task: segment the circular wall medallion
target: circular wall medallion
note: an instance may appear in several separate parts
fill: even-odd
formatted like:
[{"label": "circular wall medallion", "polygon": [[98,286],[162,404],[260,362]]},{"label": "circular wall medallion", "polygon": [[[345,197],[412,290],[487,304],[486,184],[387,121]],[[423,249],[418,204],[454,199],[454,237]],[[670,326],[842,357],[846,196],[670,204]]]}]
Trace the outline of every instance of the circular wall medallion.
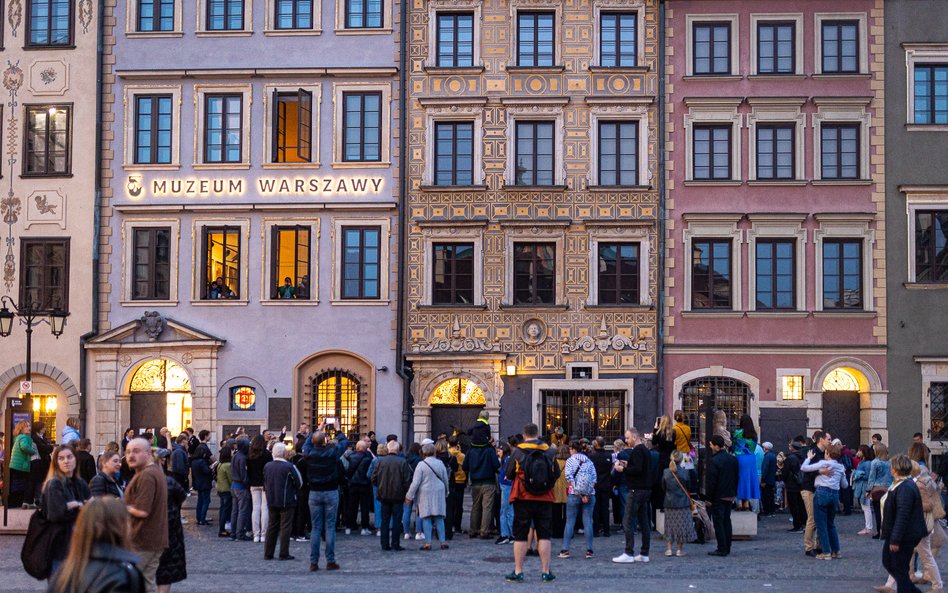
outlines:
[{"label": "circular wall medallion", "polygon": [[547,329],[546,325],[542,320],[535,318],[531,318],[524,322],[521,329],[522,338],[525,343],[531,345],[540,345],[547,339]]}]

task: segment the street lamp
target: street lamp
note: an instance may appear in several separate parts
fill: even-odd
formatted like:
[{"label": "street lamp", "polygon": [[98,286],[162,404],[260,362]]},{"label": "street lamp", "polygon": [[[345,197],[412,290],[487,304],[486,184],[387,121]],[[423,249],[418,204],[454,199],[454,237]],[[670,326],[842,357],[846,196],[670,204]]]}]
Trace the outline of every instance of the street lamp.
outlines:
[{"label": "street lamp", "polygon": [[6,337],[11,336],[14,318],[19,317],[20,323],[26,326],[26,362],[25,381],[31,381],[32,347],[32,334],[34,325],[41,323],[46,323],[50,325],[52,335],[58,339],[63,333],[66,321],[69,314],[58,307],[52,311],[46,311],[34,308],[32,303],[28,302],[21,309],[9,296],[3,295],[0,299],[0,325],[0,337]]},{"label": "street lamp", "polygon": [[8,337],[12,331],[12,326],[15,315],[5,305],[0,311],[0,337]]}]

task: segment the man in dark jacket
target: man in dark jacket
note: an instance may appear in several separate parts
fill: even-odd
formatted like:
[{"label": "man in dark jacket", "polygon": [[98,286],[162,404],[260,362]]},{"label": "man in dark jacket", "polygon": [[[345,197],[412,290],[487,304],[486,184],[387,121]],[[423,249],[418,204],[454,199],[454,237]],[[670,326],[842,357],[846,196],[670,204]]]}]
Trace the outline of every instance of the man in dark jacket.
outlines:
[{"label": "man in dark jacket", "polygon": [[365,441],[358,441],[356,445],[355,453],[349,457],[349,467],[347,473],[349,488],[349,499],[347,521],[347,535],[350,531],[358,528],[357,517],[361,506],[361,535],[371,535],[370,524],[370,513],[374,508],[371,483],[368,476],[368,469],[372,461],[372,456],[366,451],[367,445]]},{"label": "man in dark jacket", "polygon": [[318,564],[322,534],[325,525],[327,570],[339,570],[339,565],[335,561],[336,521],[339,503],[339,490],[341,474],[341,464],[340,459],[347,449],[348,441],[341,432],[337,443],[328,442],[324,432],[325,421],[305,444],[303,450],[307,465],[307,477],[310,489],[309,504],[312,525],[311,540],[310,572],[318,571]]},{"label": "man in dark jacket", "polygon": [[788,531],[792,533],[801,532],[804,528],[807,516],[801,492],[803,474],[801,467],[804,461],[803,444],[801,440],[794,440],[789,445],[789,453],[784,462],[783,473],[787,506],[792,518],[792,528]]},{"label": "man in dark jacket", "polygon": [[289,555],[289,543],[297,502],[297,494],[301,484],[301,477],[295,466],[288,461],[286,445],[278,442],[272,448],[273,459],[264,466],[264,484],[269,515],[269,522],[265,537],[264,560],[272,560],[278,538],[280,545],[279,560],[294,560],[293,556]]},{"label": "man in dark jacket", "polygon": [[895,479],[886,496],[882,514],[881,534],[884,541],[882,560],[883,566],[895,580],[899,592],[907,591],[918,592],[918,588],[911,581],[910,564],[914,549],[923,538],[929,534],[923,511],[921,494],[915,482],[911,478],[912,462],[906,455],[897,455],[890,460],[891,470]]},{"label": "man in dark jacket", "polygon": [[496,451],[493,447],[472,445],[465,455],[462,467],[471,483],[472,503],[470,519],[470,538],[476,538],[479,534],[482,539],[489,539],[495,494],[497,472],[499,471],[500,463]]},{"label": "man in dark jacket", "polygon": [[773,445],[769,442],[764,442],[761,447],[764,451],[764,456],[761,467],[761,474],[760,478],[761,486],[761,499],[764,516],[773,516],[775,513],[775,497],[776,475],[776,455],[773,451]]},{"label": "man in dark jacket", "polygon": [[249,440],[241,438],[236,441],[236,450],[233,455],[231,465],[231,492],[232,496],[231,535],[231,540],[252,541],[252,537],[248,536],[246,532],[251,529],[251,497],[249,487],[249,478],[247,466],[249,449]]},{"label": "man in dark jacket", "polygon": [[76,461],[77,459],[76,472],[81,478],[88,483],[98,472],[98,470],[95,459],[91,454],[92,445],[90,440],[86,438],[81,438],[76,443]]},{"label": "man in dark jacket", "polygon": [[596,495],[594,513],[594,531],[597,536],[609,537],[610,533],[609,512],[609,502],[612,490],[611,477],[612,464],[610,453],[604,449],[605,442],[602,436],[594,438],[592,442],[594,450],[589,456],[596,471],[596,483],[595,488]]},{"label": "man in dark jacket", "polygon": [[399,455],[400,446],[396,439],[387,443],[388,455],[380,456],[371,478],[371,482],[376,488],[377,497],[381,504],[381,547],[383,551],[403,551],[400,541],[402,530],[402,517],[404,501],[412,480],[411,468],[405,458]]},{"label": "man in dark jacket", "polygon": [[717,549],[707,554],[714,556],[727,556],[730,552],[732,538],[731,509],[737,494],[738,474],[738,463],[736,458],[727,451],[723,437],[717,434],[712,436],[709,444],[712,454],[708,463],[706,485],[706,493],[707,501],[710,506],[710,513],[714,526],[717,543]]},{"label": "man in dark jacket", "polygon": [[[651,469],[651,455],[649,449],[642,443],[640,433],[633,427],[625,432],[625,440],[627,447],[618,454],[615,469],[625,477],[628,490],[623,518],[623,526],[625,533],[625,549],[623,554],[612,559],[615,563],[649,562],[650,535],[651,527],[648,507],[653,481]],[[641,529],[642,541],[639,556],[634,553],[636,524]]]},{"label": "man in dark jacket", "polygon": [[188,438],[185,434],[181,434],[175,440],[172,446],[170,462],[170,474],[181,486],[187,493],[190,488],[188,482],[189,464],[189,460],[187,448]]}]

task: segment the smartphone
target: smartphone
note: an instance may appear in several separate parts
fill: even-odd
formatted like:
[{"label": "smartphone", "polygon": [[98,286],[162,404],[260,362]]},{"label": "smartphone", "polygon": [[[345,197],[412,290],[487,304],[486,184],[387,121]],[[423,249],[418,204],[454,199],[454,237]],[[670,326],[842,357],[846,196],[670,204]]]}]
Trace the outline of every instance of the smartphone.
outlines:
[{"label": "smartphone", "polygon": [[326,417],[324,420],[326,426],[335,426],[336,422],[336,418],[334,417]]}]

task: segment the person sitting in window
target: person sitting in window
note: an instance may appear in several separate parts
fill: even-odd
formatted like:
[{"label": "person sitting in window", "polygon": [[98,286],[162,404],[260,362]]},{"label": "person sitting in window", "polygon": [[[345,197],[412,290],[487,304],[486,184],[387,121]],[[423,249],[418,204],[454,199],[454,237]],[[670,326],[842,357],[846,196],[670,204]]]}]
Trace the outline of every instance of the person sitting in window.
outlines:
[{"label": "person sitting in window", "polygon": [[283,285],[278,287],[278,299],[294,299],[296,296],[296,290],[292,283],[292,279],[289,277],[285,277]]},{"label": "person sitting in window", "polygon": [[226,285],[222,277],[218,277],[209,287],[208,298],[212,300],[223,299],[229,299],[236,298],[236,294],[228,287]]},{"label": "person sitting in window", "polygon": [[309,295],[308,276],[302,276],[299,281],[295,290],[295,297],[299,299],[308,299]]}]

